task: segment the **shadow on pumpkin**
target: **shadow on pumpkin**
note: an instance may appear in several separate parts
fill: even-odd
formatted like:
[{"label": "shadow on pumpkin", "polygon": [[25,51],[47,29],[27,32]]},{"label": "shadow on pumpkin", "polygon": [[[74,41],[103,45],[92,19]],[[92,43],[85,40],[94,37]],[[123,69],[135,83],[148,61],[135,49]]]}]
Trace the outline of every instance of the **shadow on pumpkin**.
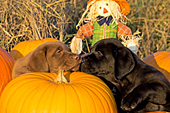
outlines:
[{"label": "shadow on pumpkin", "polygon": [[156,60],[155,61],[155,56],[154,55],[150,55],[150,56],[144,58],[143,61],[147,64],[155,68],[164,74],[164,75],[168,80],[169,82],[170,80],[170,72],[169,72],[166,70],[160,67],[160,64],[159,66]]},{"label": "shadow on pumpkin", "polygon": [[117,105],[118,113],[127,113],[127,111],[124,111],[120,108],[121,104],[121,100],[122,98],[120,93],[118,89],[114,84],[102,77],[98,76],[102,81],[104,81],[105,84],[109,87],[113,94],[115,98],[116,103]]}]

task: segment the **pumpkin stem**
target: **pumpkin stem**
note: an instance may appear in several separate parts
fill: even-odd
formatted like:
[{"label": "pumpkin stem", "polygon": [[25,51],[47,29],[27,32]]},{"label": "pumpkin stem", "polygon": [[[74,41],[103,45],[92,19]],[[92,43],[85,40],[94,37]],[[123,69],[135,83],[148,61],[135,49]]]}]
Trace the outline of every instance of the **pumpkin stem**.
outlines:
[{"label": "pumpkin stem", "polygon": [[57,78],[54,80],[54,82],[62,84],[60,83],[68,83],[68,82],[63,73],[63,70],[59,69]]}]

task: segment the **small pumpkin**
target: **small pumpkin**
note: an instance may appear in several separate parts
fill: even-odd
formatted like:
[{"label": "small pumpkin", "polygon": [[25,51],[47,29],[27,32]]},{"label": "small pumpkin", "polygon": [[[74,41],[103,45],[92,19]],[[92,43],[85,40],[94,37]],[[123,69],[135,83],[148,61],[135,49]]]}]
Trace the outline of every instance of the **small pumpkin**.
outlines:
[{"label": "small pumpkin", "polygon": [[13,57],[5,50],[1,48],[0,49],[0,97],[1,95],[1,94],[6,85],[11,81],[12,77],[12,75],[11,75],[13,67],[14,61]]},{"label": "small pumpkin", "polygon": [[162,72],[169,81],[170,81],[170,67],[169,69],[170,61],[170,52],[168,51],[159,51],[161,52],[156,52],[144,58],[143,61],[147,64],[148,64]]},{"label": "small pumpkin", "polygon": [[59,41],[57,39],[51,38],[44,38],[46,39],[38,40],[24,41],[19,43],[15,46],[13,47],[11,52],[10,53],[14,58],[16,60],[20,58],[25,56],[26,55],[30,52],[32,51],[40,45],[45,42],[50,41]]},{"label": "small pumpkin", "polygon": [[65,77],[68,79],[65,82],[62,77],[55,73],[47,73],[33,72],[35,73],[30,73],[24,74],[14,79],[8,84],[4,90],[0,99],[0,107],[1,105],[0,113],[13,113],[14,110],[15,112],[16,113],[40,113],[38,112],[45,113],[117,113],[117,108],[112,92],[104,82],[98,78],[92,75],[91,75],[81,72],[66,73]]}]

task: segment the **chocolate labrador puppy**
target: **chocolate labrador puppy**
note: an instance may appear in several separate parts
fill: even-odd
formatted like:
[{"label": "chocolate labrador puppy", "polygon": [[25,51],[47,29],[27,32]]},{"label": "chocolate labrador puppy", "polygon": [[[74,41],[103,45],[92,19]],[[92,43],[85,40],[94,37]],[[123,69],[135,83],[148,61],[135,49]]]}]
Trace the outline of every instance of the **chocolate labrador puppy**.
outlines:
[{"label": "chocolate labrador puppy", "polygon": [[75,71],[79,69],[79,64],[81,63],[81,59],[79,55],[72,53],[70,49],[63,43],[58,41],[48,41],[39,46],[33,51],[31,52],[27,55],[26,56],[19,59],[15,62],[12,74],[13,79],[14,78],[24,73],[33,72],[52,72],[57,73],[59,69],[61,69],[65,71]]},{"label": "chocolate labrador puppy", "polygon": [[125,111],[127,111],[133,113],[142,113],[148,111],[169,111],[170,113],[170,84],[163,74],[159,71],[152,67],[146,64],[141,60],[130,50],[122,45],[120,41],[116,39],[103,39],[95,44],[91,49],[91,52],[87,55],[82,58],[82,61],[80,69],[81,71],[98,76],[106,81],[110,82],[115,85],[119,92],[121,96],[121,98],[118,103],[120,103],[120,107]]}]

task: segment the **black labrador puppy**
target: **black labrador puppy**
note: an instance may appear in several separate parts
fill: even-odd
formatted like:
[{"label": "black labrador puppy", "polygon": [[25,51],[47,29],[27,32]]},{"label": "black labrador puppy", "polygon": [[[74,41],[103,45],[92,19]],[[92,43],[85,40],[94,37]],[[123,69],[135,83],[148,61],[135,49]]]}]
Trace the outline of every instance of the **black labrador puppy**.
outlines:
[{"label": "black labrador puppy", "polygon": [[94,45],[91,49],[91,52],[83,57],[80,70],[87,73],[95,75],[105,80],[105,82],[108,81],[110,86],[110,83],[114,84],[120,93],[121,97],[120,102],[120,106],[124,111],[128,111],[134,113],[142,113],[148,111],[169,111],[170,113],[170,84],[169,82],[161,72],[150,66],[146,64],[135,55],[132,51],[125,47],[124,46],[119,40],[110,38],[112,39],[105,39],[101,40]]},{"label": "black labrador puppy", "polygon": [[61,69],[65,71],[75,71],[79,70],[80,62],[81,64],[81,59],[80,55],[75,54],[71,52],[70,48],[68,47],[63,43],[59,41],[48,41],[39,46],[33,51],[26,55],[26,56],[19,59],[15,62],[12,73],[12,78],[15,78],[20,75],[25,73],[34,72],[45,72],[54,73],[58,73],[59,69]]}]

